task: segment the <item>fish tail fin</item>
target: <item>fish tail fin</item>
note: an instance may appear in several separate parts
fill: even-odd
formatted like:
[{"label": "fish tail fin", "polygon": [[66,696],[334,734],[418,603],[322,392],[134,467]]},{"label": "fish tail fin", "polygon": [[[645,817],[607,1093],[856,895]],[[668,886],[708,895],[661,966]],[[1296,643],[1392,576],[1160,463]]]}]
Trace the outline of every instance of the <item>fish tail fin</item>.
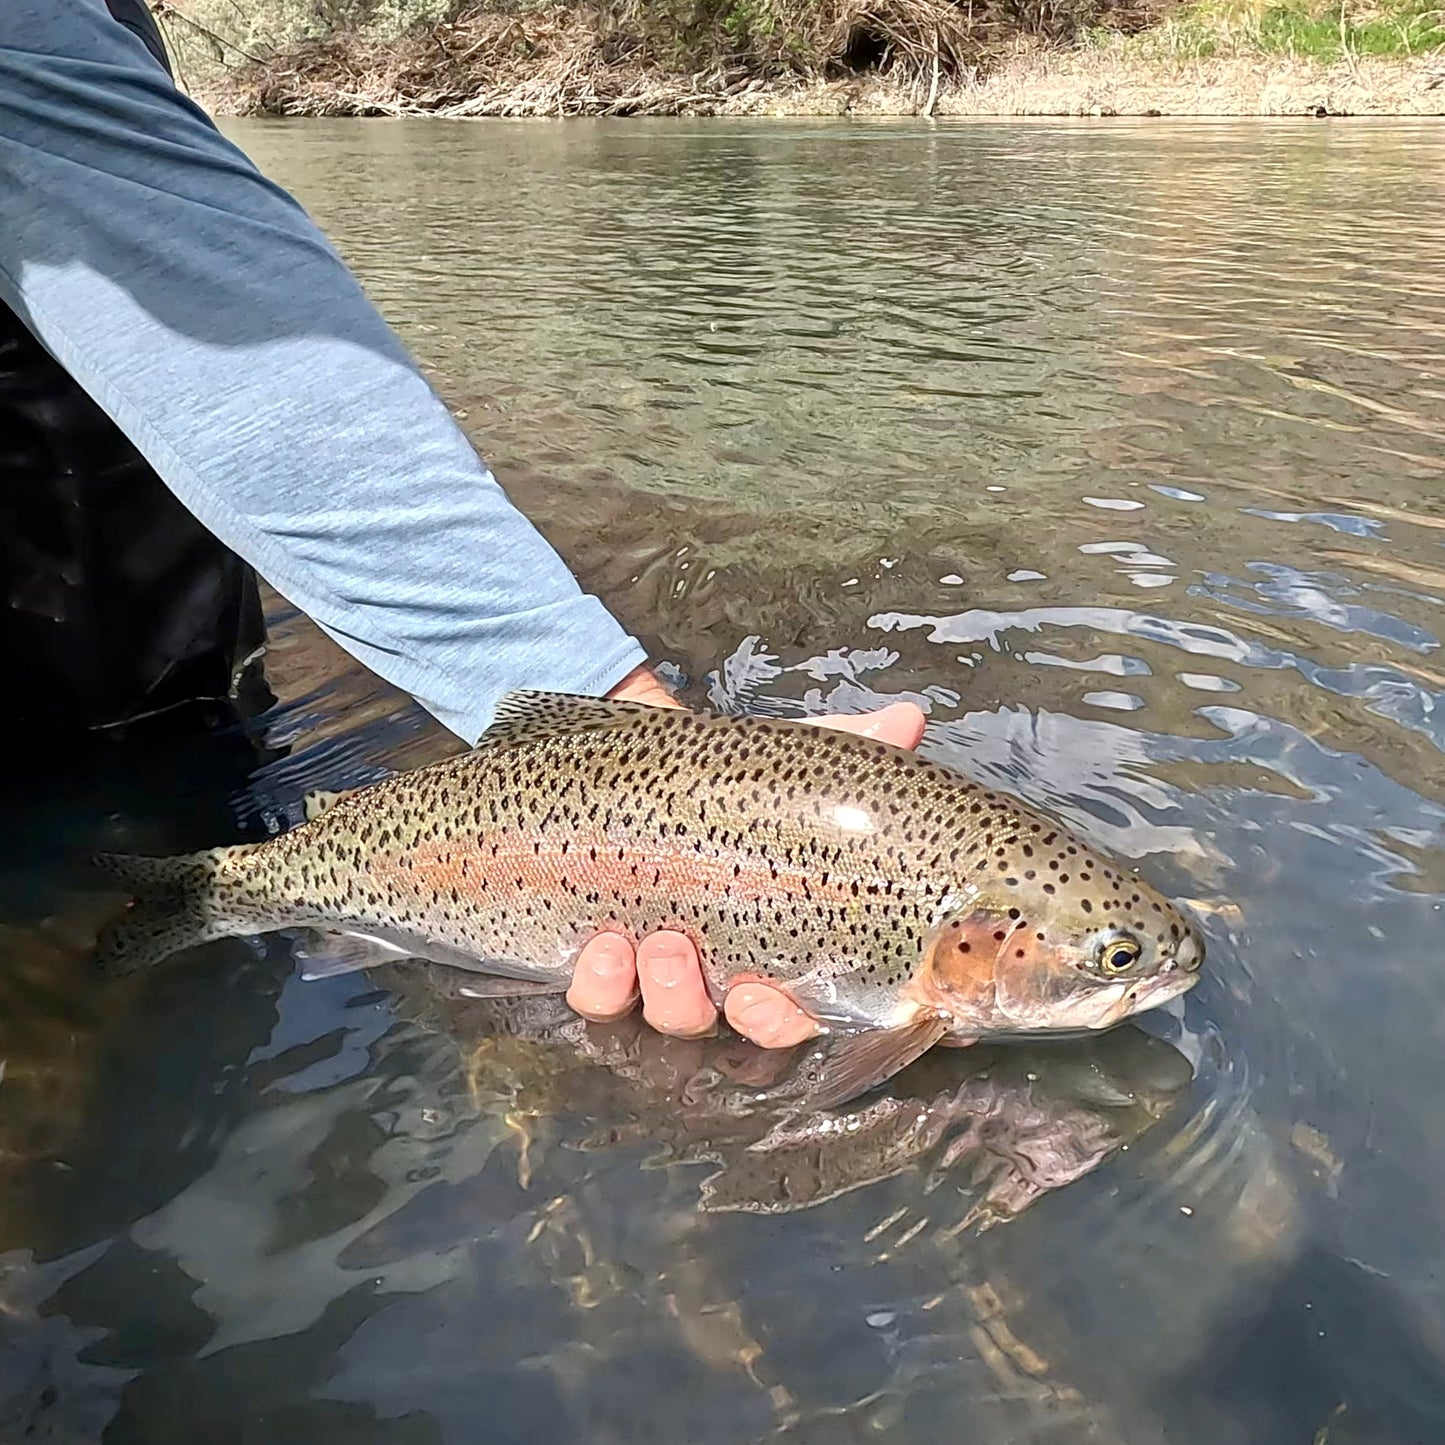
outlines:
[{"label": "fish tail fin", "polygon": [[101,972],[112,977],[126,976],[154,966],[182,949],[236,932],[232,920],[216,911],[211,892],[221,859],[250,849],[216,849],[177,857],[149,857],[105,853],[94,857],[94,864],[133,892],[133,901],[125,913],[103,932],[96,946],[95,961]]}]

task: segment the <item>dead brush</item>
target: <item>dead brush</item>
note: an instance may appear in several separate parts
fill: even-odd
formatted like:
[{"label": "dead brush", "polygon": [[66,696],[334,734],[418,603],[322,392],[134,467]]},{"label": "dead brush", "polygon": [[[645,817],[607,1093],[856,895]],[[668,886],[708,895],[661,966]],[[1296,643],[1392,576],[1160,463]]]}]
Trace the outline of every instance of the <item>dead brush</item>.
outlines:
[{"label": "dead brush", "polygon": [[395,36],[354,29],[307,41],[265,58],[254,57],[230,73],[230,102],[242,112],[299,115],[563,116],[716,112],[740,94],[773,83],[854,83],[868,73],[915,86],[919,110],[931,114],[942,86],[974,80],[999,32],[1001,9],[1020,0],[596,0],[578,5],[477,6],[440,23],[415,26]]},{"label": "dead brush", "polygon": [[966,75],[980,58],[982,37],[988,26],[986,6],[960,5],[948,0],[835,0],[821,8],[832,12],[820,35],[818,49],[826,58],[826,70],[833,72],[851,68],[850,59],[862,53],[870,55],[874,71],[920,79],[937,74],[952,80]]}]

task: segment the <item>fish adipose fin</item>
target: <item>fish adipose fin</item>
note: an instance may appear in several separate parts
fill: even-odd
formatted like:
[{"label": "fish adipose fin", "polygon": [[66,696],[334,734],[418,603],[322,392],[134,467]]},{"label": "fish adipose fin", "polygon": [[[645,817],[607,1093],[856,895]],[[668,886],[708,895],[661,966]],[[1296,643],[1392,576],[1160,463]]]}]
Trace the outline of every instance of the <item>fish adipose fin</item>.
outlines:
[{"label": "fish adipose fin", "polygon": [[936,1015],[925,1013],[899,1027],[839,1035],[831,1043],[815,1082],[804,1098],[805,1106],[814,1109],[827,1109],[839,1107],[887,1080],[913,1062],[942,1039],[949,1029],[948,1021]]},{"label": "fish adipose fin", "polygon": [[337,803],[362,790],[359,789],[330,790],[316,789],[303,794],[302,804],[305,821],[310,822],[315,820]]},{"label": "fish adipose fin", "polygon": [[101,934],[94,958],[101,972],[111,977],[125,976],[151,967],[182,950],[235,932],[225,921],[216,919],[209,905],[208,893],[219,855],[230,850],[214,850],[176,857],[144,857],[104,853],[95,857],[95,865],[132,890],[135,898],[127,912]]}]

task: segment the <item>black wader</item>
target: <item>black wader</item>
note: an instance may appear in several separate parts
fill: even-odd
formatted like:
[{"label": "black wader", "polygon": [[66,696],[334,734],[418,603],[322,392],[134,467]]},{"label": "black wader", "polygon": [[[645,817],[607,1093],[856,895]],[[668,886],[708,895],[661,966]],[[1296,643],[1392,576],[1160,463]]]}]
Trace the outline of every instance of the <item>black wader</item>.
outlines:
[{"label": "black wader", "polygon": [[[34,746],[167,715],[168,722],[201,727],[235,719],[231,701],[243,663],[259,649],[264,635],[257,581],[252,570],[200,525],[119,430],[7,308],[0,303],[0,675],[0,730]],[[106,0],[115,19],[139,35],[170,74],[162,39],[142,0]]]}]

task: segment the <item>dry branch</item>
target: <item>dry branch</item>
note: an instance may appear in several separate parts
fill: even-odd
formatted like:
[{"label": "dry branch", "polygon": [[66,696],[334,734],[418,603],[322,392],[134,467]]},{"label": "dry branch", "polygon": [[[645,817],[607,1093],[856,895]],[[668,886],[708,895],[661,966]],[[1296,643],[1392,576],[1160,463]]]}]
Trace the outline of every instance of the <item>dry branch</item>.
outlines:
[{"label": "dry branch", "polygon": [[859,49],[871,56],[867,69],[914,85],[936,102],[940,86],[975,74],[990,40],[1007,24],[981,0],[767,0],[768,9],[748,9],[753,30],[719,18],[716,0],[684,0],[660,6],[633,0],[599,0],[589,4],[517,11],[476,8],[447,23],[416,28],[394,38],[353,31],[303,43],[280,55],[257,59],[233,73],[230,100],[235,109],[286,115],[431,115],[452,116],[709,113],[750,88],[778,82],[842,81],[855,74]]}]

